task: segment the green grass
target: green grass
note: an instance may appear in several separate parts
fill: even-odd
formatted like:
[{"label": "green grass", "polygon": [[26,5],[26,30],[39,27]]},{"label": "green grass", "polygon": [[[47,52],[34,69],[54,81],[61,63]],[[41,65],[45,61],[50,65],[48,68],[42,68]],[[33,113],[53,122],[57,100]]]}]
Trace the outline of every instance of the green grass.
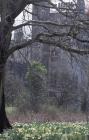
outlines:
[{"label": "green grass", "polygon": [[89,140],[89,124],[81,123],[39,123],[25,124],[21,124],[17,123],[13,125],[13,129],[5,132],[3,135],[0,135],[0,140]]}]

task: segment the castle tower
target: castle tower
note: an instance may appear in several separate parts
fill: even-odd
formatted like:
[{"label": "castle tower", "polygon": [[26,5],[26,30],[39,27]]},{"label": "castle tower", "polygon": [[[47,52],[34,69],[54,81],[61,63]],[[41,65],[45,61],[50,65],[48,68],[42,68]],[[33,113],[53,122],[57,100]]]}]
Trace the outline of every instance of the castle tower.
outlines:
[{"label": "castle tower", "polygon": [[[34,46],[32,48],[32,59],[34,59],[38,61],[40,60],[44,65],[48,66],[48,61],[49,53],[48,55],[49,49],[48,45],[46,45],[38,43],[34,43]],[[33,8],[32,12],[33,12],[32,20],[45,21],[49,20],[50,8],[48,7],[48,3],[46,2],[41,2],[40,5],[38,3],[34,5],[33,4]],[[37,34],[45,32],[47,32],[47,31],[44,27],[40,26],[32,26],[32,37],[34,38]]]},{"label": "castle tower", "polygon": [[80,14],[84,14],[85,12],[85,1],[83,0],[77,0],[77,9]]},{"label": "castle tower", "polygon": [[[48,3],[46,2],[41,2],[39,6],[39,4],[33,5],[32,11],[33,15],[32,16],[32,20],[38,20],[39,22],[39,20],[43,21],[47,21],[49,18],[50,8],[48,7]],[[44,30],[42,29],[44,28],[37,26],[34,27],[33,25],[32,30],[32,35],[33,37]]]},{"label": "castle tower", "polygon": [[50,8],[48,7],[48,3],[46,2],[40,2],[40,4],[33,5],[33,9],[32,10],[33,14],[32,19],[34,20],[38,20],[36,19],[41,20],[47,20],[48,16],[49,16]]}]

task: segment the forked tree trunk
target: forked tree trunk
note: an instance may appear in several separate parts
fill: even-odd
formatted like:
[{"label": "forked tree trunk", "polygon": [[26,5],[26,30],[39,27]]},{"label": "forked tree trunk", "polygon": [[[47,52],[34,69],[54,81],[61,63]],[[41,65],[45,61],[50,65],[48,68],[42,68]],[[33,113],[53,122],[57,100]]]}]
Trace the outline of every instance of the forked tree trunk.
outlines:
[{"label": "forked tree trunk", "polygon": [[4,72],[5,64],[1,64],[0,67],[0,133],[2,133],[4,129],[12,128],[11,127],[11,126],[7,118],[5,108],[5,100],[4,87]]}]

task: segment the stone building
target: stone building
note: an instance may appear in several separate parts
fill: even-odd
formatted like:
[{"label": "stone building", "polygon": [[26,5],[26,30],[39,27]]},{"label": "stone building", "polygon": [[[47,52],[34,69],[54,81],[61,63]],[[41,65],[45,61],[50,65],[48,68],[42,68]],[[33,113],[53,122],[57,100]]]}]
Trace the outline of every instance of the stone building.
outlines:
[{"label": "stone building", "polygon": [[[65,86],[67,82],[67,84],[68,84],[66,88],[69,86],[70,87],[69,90],[71,90],[73,96],[69,95],[71,101],[69,102],[69,106],[75,102],[75,108],[79,109],[80,111],[81,106],[78,104],[82,104],[80,102],[80,86],[88,82],[85,82],[87,76],[84,71],[81,70],[81,66],[75,62],[73,61],[71,66],[71,55],[66,52],[65,52],[59,48],[53,46],[36,43],[35,43],[32,48],[32,60],[34,60],[39,61],[45,65],[48,71],[48,78],[47,76],[48,82],[48,91],[49,95],[57,98],[57,97],[61,99],[62,101],[61,97],[65,95],[61,95],[66,93],[63,93],[68,91],[62,91],[63,85],[64,84],[59,80],[61,79],[62,81],[63,77],[66,82],[64,82]],[[65,16],[62,16],[64,15],[58,13],[55,9],[52,9],[48,8],[48,6],[46,2],[42,2],[41,5],[42,6],[33,6],[33,14],[32,19],[35,20],[50,21],[60,23],[71,22],[71,20]],[[72,2],[61,3],[57,4],[58,8],[59,8],[64,12],[66,13],[65,8],[68,7],[69,7],[70,10],[71,8],[77,11],[79,15],[77,16],[84,16],[85,12],[85,4],[84,0],[79,0],[77,1],[77,5],[76,8]],[[32,29],[32,36],[35,37],[38,33],[47,32],[43,27],[35,26],[33,26]],[[57,31],[59,30],[60,32],[59,28],[54,29],[54,28],[49,25],[47,26],[50,30],[50,32]],[[73,45],[80,45],[79,42],[69,42]],[[67,79],[66,75],[67,75],[72,78]],[[70,80],[71,82],[75,82],[74,85],[67,80]],[[68,85],[71,84],[70,86]],[[70,12],[69,10],[68,12]],[[58,102],[60,102],[59,100]],[[74,80],[76,81],[73,81]]]}]

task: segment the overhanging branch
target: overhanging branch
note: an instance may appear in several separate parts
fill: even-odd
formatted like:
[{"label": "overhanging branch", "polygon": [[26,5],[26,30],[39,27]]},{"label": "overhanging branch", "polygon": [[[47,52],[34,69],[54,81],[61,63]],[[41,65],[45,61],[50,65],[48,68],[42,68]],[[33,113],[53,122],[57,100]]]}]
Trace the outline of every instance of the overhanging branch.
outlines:
[{"label": "overhanging branch", "polygon": [[27,41],[18,45],[14,46],[8,50],[7,57],[8,57],[13,53],[18,50],[22,49],[29,46],[29,47],[34,43],[36,42],[46,44],[51,46],[52,45],[56,47],[60,47],[59,48],[70,53],[73,53],[81,55],[85,55],[89,54],[89,49],[84,49],[70,48],[72,47],[62,45],[60,41],[58,42],[57,42],[53,40],[52,39],[51,37],[46,34],[47,35],[43,34],[40,34],[35,37],[37,38],[31,39],[30,39]]},{"label": "overhanging branch", "polygon": [[24,26],[33,25],[38,26],[39,24],[39,26],[44,25],[48,25],[51,26],[49,25],[58,27],[62,28],[63,27],[64,28],[74,26],[73,24],[59,24],[55,22],[49,21],[44,21],[38,20],[40,21],[36,20],[31,20],[27,22],[16,26],[13,26],[12,31],[22,27]]},{"label": "overhanging branch", "polygon": [[8,57],[16,51],[24,48],[28,46],[30,47],[31,44],[34,43],[34,40],[30,39],[29,40],[25,42],[18,45],[14,46],[8,50],[7,54],[7,58]]},{"label": "overhanging branch", "polygon": [[85,55],[89,54],[89,49],[82,49],[72,48],[68,46],[64,46],[59,42],[50,41],[41,39],[40,38],[38,42],[43,43],[48,45],[52,45],[56,47],[60,47],[59,48],[70,53],[73,53],[81,55]]}]

